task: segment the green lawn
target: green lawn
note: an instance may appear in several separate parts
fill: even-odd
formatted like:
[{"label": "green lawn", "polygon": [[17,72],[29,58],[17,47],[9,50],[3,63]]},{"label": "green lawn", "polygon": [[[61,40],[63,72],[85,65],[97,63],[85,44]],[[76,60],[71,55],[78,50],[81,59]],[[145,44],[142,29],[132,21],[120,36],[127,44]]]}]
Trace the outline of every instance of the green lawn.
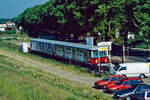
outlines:
[{"label": "green lawn", "polygon": [[48,73],[42,72],[41,70],[35,69],[29,66],[27,66],[13,59],[8,58],[2,55],[0,55],[0,99],[5,100],[109,100],[112,98],[111,97],[107,95],[107,96],[103,93],[99,91],[98,91],[79,83],[70,81],[63,78],[58,77],[55,75]]}]

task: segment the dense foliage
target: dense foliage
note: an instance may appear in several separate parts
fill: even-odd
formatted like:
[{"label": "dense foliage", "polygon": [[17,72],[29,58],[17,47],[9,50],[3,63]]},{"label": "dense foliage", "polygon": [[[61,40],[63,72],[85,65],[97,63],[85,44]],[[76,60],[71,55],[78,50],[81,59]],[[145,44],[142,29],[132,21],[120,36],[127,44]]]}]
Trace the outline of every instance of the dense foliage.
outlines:
[{"label": "dense foliage", "polygon": [[[92,36],[97,37],[101,40],[105,41],[109,40],[113,41],[118,42],[118,40],[127,40],[127,35],[130,31],[130,33],[134,33],[136,37],[135,41],[143,42],[147,41],[148,38],[150,38],[150,1],[148,0],[50,0],[44,4],[40,5],[30,8],[27,9],[15,19],[18,24],[19,25],[23,26],[23,29],[32,36],[47,35],[52,35],[59,38],[61,35],[61,39],[64,39],[64,37],[70,37],[72,36],[75,40],[79,37],[88,35]],[[124,33],[122,38],[121,37],[117,35],[118,31],[119,29],[119,33]]]}]

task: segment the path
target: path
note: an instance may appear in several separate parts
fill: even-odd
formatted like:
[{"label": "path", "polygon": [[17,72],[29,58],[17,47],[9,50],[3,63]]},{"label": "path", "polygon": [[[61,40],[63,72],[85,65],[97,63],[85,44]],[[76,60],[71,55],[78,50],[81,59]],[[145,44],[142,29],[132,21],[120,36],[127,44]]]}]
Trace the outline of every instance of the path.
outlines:
[{"label": "path", "polygon": [[69,72],[67,72],[63,70],[49,65],[41,62],[38,62],[30,58],[20,56],[20,55],[13,54],[3,50],[0,50],[0,54],[3,55],[7,56],[7,57],[15,59],[29,66],[40,69],[40,70],[51,73],[60,77],[62,77],[72,81],[74,81],[88,85],[93,85],[96,80],[98,80],[98,78],[91,77],[87,76],[84,76],[77,74]]}]

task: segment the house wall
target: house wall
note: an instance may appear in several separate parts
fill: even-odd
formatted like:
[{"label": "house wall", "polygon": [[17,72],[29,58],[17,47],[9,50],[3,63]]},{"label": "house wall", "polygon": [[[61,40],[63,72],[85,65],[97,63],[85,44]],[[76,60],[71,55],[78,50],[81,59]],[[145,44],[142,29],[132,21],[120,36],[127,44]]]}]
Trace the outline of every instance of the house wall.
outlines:
[{"label": "house wall", "polygon": [[6,25],[7,24],[0,24],[0,31],[5,31]]}]

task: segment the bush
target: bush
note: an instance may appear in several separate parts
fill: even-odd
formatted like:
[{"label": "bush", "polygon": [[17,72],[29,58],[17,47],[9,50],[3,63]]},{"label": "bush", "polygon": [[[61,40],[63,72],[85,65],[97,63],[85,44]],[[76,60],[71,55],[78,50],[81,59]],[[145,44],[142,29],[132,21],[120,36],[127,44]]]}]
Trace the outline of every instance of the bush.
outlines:
[{"label": "bush", "polygon": [[0,39],[0,47],[3,48],[11,50],[19,50],[19,46],[14,43],[8,42],[4,42],[4,41]]}]

